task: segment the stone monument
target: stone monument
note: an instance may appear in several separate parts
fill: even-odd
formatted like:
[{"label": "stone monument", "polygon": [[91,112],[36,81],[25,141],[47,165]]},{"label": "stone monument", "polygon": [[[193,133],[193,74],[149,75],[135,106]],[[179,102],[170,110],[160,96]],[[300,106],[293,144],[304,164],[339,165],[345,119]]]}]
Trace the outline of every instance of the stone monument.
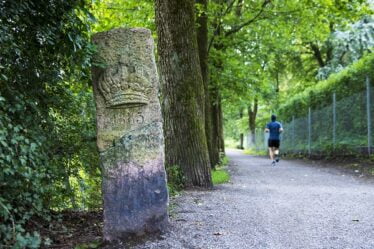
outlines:
[{"label": "stone monument", "polygon": [[103,177],[102,187],[104,204],[104,239],[110,241],[162,230],[168,223],[167,207],[168,203],[168,194],[166,184],[166,175],[164,165],[164,143],[162,126],[162,115],[158,96],[159,92],[159,82],[154,55],[154,43],[150,31],[142,28],[125,29],[121,28],[95,34],[92,39],[97,48],[95,64],[92,71],[94,95],[96,103],[97,145],[99,151]]}]

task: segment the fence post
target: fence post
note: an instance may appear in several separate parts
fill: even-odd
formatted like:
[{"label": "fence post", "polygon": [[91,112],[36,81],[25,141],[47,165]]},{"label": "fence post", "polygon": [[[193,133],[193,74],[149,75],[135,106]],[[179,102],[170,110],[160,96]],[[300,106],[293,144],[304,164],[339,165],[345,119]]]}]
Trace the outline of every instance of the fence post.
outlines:
[{"label": "fence post", "polygon": [[333,135],[332,133],[333,137],[333,148],[335,152],[336,144],[336,94],[334,91],[333,96]]},{"label": "fence post", "polygon": [[250,146],[249,141],[250,141],[249,136],[250,133],[248,131],[246,134],[246,147],[247,149],[251,147]]},{"label": "fence post", "polygon": [[311,123],[312,122],[311,119],[311,109],[309,106],[308,121],[308,152],[310,157],[311,153],[311,134],[312,130]]},{"label": "fence post", "polygon": [[[258,128],[255,128],[255,132],[254,134],[256,141],[255,139],[255,144],[253,145],[251,145],[255,147],[257,152],[260,150],[258,142],[257,143],[258,139],[257,141],[258,137],[257,139],[258,133]],[[250,134],[250,144],[252,141],[252,134]]]},{"label": "fence post", "polygon": [[[250,128],[247,134],[247,145],[249,148],[257,151],[256,144],[252,144],[251,141],[251,135],[252,137],[251,133]],[[255,128],[255,136],[257,135],[256,132],[257,128]]]},{"label": "fence post", "polygon": [[267,135],[269,135],[265,132],[261,132],[264,134],[263,137],[263,148],[267,151],[268,146],[267,141]]},{"label": "fence post", "polygon": [[296,117],[292,116],[292,149],[295,154],[295,118]]},{"label": "fence post", "polygon": [[371,113],[370,106],[371,102],[370,95],[370,80],[368,76],[366,78],[366,83],[367,101],[367,126],[368,144],[368,154],[370,157],[371,153]]}]

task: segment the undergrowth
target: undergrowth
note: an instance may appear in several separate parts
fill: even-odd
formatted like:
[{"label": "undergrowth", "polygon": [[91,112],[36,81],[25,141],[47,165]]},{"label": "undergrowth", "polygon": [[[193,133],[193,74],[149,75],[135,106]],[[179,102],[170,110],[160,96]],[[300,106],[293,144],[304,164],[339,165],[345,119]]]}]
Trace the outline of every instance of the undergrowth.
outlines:
[{"label": "undergrowth", "polygon": [[268,154],[269,153],[265,150],[258,150],[251,148],[244,150],[244,154],[248,155],[261,156],[267,156]]},{"label": "undergrowth", "polygon": [[230,181],[230,176],[226,168],[229,162],[229,160],[227,156],[221,156],[221,159],[219,165],[217,165],[215,169],[212,170],[212,179],[213,185],[221,184],[226,183]]},{"label": "undergrowth", "polygon": [[229,182],[230,178],[230,176],[226,169],[217,169],[216,170],[212,170],[212,180],[214,185],[221,184],[228,182]]}]

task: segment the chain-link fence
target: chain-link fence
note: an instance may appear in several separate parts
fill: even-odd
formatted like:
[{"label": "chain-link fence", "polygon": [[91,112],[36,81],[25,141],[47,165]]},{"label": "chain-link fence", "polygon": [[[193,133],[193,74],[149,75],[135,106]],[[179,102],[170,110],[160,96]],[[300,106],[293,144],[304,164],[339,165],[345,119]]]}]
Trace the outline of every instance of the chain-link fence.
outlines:
[{"label": "chain-link fence", "polygon": [[[372,151],[373,132],[374,104],[374,91],[370,86],[368,78],[366,81],[366,91],[360,92],[344,98],[340,98],[334,93],[331,97],[330,105],[317,109],[309,108],[308,115],[301,117],[292,117],[292,120],[283,124],[284,131],[281,136],[281,152],[286,153],[314,155],[343,154],[366,154],[370,155]],[[258,150],[267,150],[267,134],[264,133],[264,129],[256,129],[256,135],[253,140],[252,136],[247,137],[247,147]]]},{"label": "chain-link fence", "polygon": [[256,134],[248,134],[245,139],[245,147],[253,149],[257,151],[261,151],[267,148],[267,143],[268,135],[266,134],[264,134],[264,129],[256,128],[255,133]]}]

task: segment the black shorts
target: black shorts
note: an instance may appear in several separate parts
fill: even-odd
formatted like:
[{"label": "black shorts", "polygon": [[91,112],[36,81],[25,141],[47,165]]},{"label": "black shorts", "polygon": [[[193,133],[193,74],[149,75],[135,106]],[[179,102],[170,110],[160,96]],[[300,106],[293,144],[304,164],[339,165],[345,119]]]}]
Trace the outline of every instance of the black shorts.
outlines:
[{"label": "black shorts", "polygon": [[272,147],[279,148],[280,144],[280,140],[273,140],[269,139],[268,142],[268,147]]}]

